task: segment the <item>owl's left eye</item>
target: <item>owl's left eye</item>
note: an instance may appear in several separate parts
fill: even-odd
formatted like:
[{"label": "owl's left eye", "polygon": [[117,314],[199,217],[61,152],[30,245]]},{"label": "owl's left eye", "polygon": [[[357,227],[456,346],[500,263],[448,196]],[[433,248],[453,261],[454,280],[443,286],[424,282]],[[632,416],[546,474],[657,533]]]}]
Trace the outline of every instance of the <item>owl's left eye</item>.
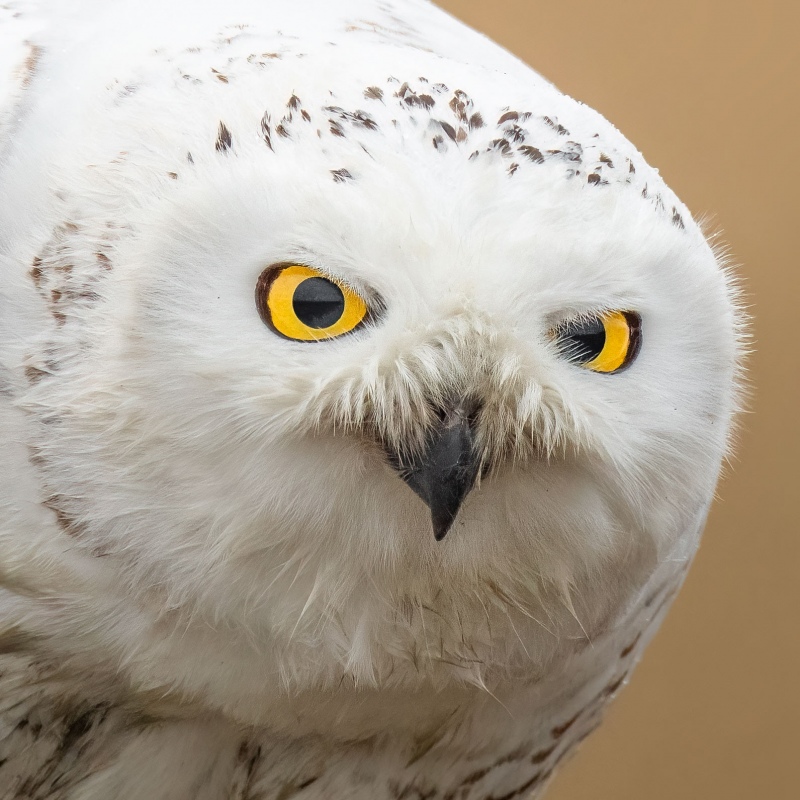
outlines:
[{"label": "owl's left eye", "polygon": [[365,321],[368,315],[368,309],[364,300],[352,290],[311,267],[293,264],[278,264],[263,271],[256,285],[256,302],[261,319],[276,333],[288,339],[307,342],[327,340],[353,331]]},{"label": "owl's left eye", "polygon": [[628,366],[638,354],[641,342],[641,318],[635,312],[623,311],[609,311],[601,314],[583,316],[565,321],[551,331],[551,336],[567,359],[578,365],[599,373],[615,373]]}]

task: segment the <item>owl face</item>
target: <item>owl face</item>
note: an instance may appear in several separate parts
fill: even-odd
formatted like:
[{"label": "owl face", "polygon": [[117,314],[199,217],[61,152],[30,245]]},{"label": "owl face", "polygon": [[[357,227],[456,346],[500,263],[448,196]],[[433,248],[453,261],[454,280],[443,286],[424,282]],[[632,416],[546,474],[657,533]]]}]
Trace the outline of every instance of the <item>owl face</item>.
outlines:
[{"label": "owl face", "polygon": [[[604,119],[544,85],[496,90],[494,77],[475,69],[472,86],[463,66],[419,56],[412,66],[399,61],[379,69],[338,62],[333,99],[324,63],[304,85],[288,67],[266,86],[262,78],[243,76],[241,92],[204,106],[187,88],[183,106],[142,99],[167,131],[195,130],[180,143],[178,178],[148,177],[153,203],[129,205],[129,230],[114,243],[114,282],[86,315],[91,354],[76,365],[55,403],[62,405],[59,442],[42,442],[58,464],[58,448],[70,449],[71,515],[85,526],[81,544],[119,559],[127,591],[226,625],[270,646],[270,662],[289,687],[335,685],[345,673],[362,682],[481,679],[525,661],[542,665],[572,636],[600,631],[653,566],[683,535],[693,541],[707,509],[726,442],[735,356],[734,318],[727,279],[691,217],[641,158]],[[424,603],[442,618],[442,657],[421,669],[410,654],[426,647],[421,622],[405,612]],[[146,132],[133,130],[124,144],[131,164],[147,146]],[[104,177],[123,187],[129,165],[108,168]],[[465,635],[476,658],[453,655]]]}]

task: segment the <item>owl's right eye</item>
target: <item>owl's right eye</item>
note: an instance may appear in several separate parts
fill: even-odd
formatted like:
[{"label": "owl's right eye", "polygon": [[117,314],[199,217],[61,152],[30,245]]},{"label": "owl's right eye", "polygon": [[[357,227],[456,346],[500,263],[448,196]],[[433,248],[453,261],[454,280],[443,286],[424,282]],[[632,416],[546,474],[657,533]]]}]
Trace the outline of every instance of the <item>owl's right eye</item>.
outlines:
[{"label": "owl's right eye", "polygon": [[566,358],[575,364],[595,372],[608,374],[617,372],[630,365],[637,355],[641,344],[641,318],[637,313],[626,311],[608,311],[600,314],[583,316],[565,321],[551,331],[551,335]]},{"label": "owl's right eye", "polygon": [[265,269],[259,278],[256,288],[256,303],[261,318],[274,332],[287,339],[307,342],[328,340],[353,331],[362,325],[368,317],[368,308],[363,298],[351,289],[310,266],[291,264],[279,264]]}]

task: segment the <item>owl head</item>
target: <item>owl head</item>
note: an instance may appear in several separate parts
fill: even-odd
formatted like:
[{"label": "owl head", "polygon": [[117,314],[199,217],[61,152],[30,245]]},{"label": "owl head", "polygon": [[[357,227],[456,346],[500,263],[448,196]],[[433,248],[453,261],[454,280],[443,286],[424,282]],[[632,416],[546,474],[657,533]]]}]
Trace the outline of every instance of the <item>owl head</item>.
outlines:
[{"label": "owl head", "polygon": [[[731,281],[688,211],[629,143],[604,118],[527,72],[516,77],[420,53],[298,54],[286,49],[277,57],[232,59],[224,76],[171,82],[154,67],[140,76],[141,90],[97,93],[99,128],[82,132],[62,176],[61,220],[37,264],[39,289],[52,305],[51,369],[30,391],[29,402],[48,418],[37,443],[58,518],[87,556],[104,556],[116,591],[167,626],[116,643],[132,664],[171,659],[187,685],[222,685],[246,705],[274,675],[291,691],[340,686],[345,677],[360,686],[492,682],[520,670],[533,674],[610,624],[659,561],[691,552],[710,502],[736,402],[737,318]],[[206,655],[224,646],[238,680],[225,679]],[[179,631],[200,630],[190,655],[177,656]]]}]

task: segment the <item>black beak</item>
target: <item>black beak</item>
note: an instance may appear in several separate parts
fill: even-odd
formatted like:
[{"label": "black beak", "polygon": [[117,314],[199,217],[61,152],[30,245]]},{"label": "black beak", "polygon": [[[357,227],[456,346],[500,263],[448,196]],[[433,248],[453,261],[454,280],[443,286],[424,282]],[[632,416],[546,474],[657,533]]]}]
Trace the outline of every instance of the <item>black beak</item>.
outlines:
[{"label": "black beak", "polygon": [[473,487],[479,467],[479,459],[474,447],[474,409],[462,403],[441,410],[440,421],[430,434],[423,452],[410,462],[405,462],[391,452],[390,459],[404,481],[430,507],[434,536],[437,541],[441,541],[452,526],[463,500]]}]

